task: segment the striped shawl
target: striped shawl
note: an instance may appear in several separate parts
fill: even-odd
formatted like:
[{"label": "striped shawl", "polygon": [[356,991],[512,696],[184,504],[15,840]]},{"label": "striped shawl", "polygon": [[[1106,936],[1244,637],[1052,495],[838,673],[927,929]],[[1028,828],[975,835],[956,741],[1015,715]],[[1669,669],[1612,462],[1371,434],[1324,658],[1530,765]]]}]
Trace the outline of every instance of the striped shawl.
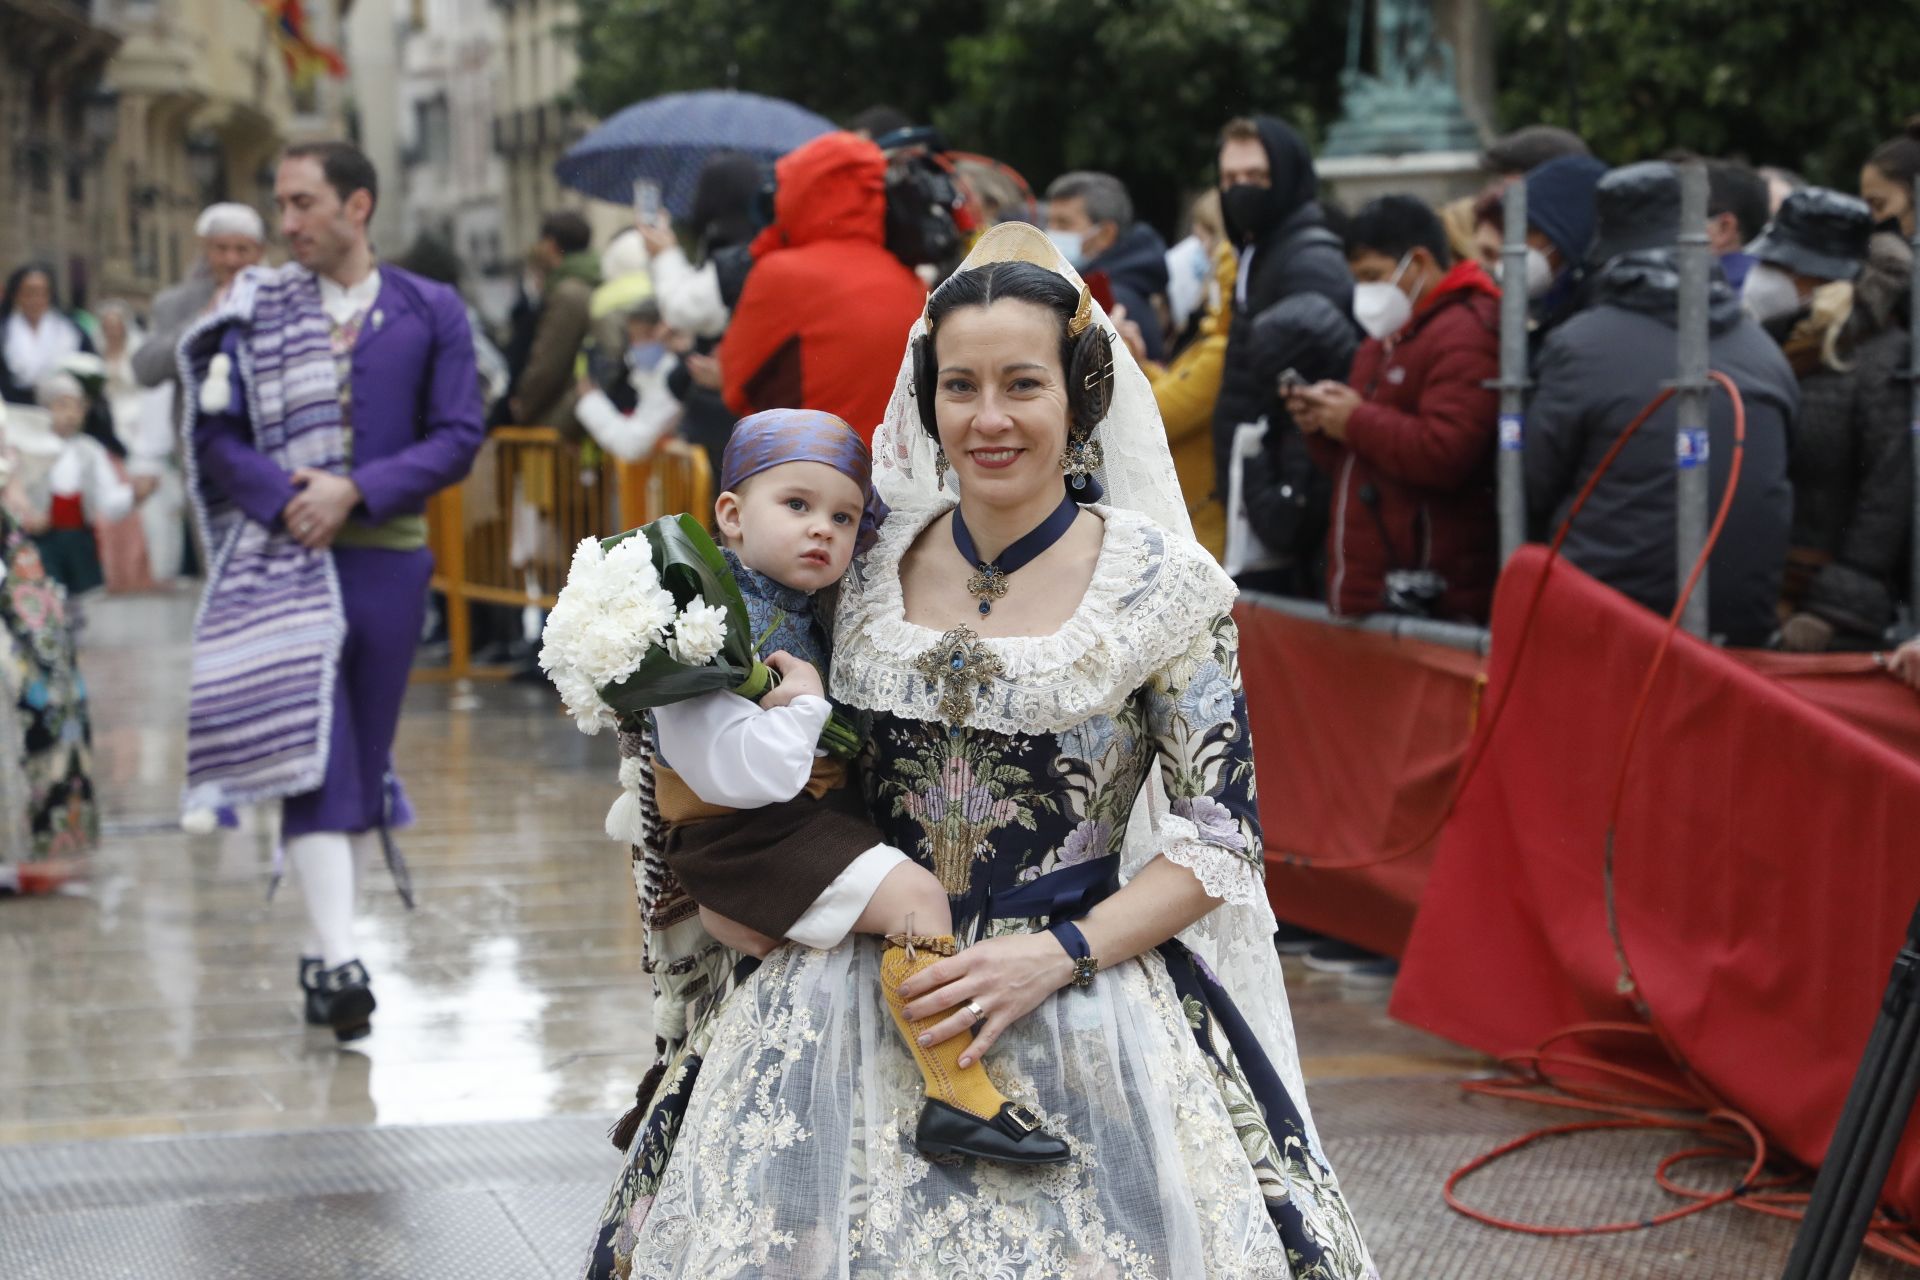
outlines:
[{"label": "striped shawl", "polygon": [[327,764],[333,693],[346,626],[332,554],[303,548],[286,530],[252,521],[199,467],[193,442],[201,411],[199,391],[217,352],[230,351],[245,398],[227,411],[246,414],[254,448],[290,475],[303,466],[345,473],[346,443],[337,373],[316,277],[294,263],[277,269],[250,269],[237,278],[219,310],[191,328],[178,348],[184,398],[183,449],[192,501],[209,559],[205,591],[195,623],[190,696],[186,805],[189,809],[261,802],[314,791],[322,784]]}]

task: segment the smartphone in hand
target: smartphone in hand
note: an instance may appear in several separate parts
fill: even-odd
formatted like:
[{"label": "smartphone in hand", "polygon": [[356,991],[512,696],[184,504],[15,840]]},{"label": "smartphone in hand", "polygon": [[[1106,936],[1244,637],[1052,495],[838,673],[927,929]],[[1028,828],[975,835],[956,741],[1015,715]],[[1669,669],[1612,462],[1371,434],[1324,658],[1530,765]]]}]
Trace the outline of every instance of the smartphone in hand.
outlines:
[{"label": "smartphone in hand", "polygon": [[636,223],[643,226],[651,226],[659,221],[662,199],[662,192],[659,183],[651,179],[641,178],[633,182],[633,206]]},{"label": "smartphone in hand", "polygon": [[1279,374],[1277,380],[1278,393],[1284,397],[1293,393],[1306,390],[1310,385],[1298,372],[1295,368],[1289,367]]}]

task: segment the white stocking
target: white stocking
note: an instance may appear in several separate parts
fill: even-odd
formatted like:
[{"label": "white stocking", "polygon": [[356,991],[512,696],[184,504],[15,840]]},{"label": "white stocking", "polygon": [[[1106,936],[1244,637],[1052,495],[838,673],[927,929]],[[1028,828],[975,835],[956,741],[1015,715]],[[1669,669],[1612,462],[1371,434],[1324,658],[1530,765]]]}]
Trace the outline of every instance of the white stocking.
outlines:
[{"label": "white stocking", "polygon": [[346,834],[324,832],[299,836],[285,842],[286,855],[300,882],[313,934],[324,965],[330,970],[358,957],[355,940],[352,851]]}]

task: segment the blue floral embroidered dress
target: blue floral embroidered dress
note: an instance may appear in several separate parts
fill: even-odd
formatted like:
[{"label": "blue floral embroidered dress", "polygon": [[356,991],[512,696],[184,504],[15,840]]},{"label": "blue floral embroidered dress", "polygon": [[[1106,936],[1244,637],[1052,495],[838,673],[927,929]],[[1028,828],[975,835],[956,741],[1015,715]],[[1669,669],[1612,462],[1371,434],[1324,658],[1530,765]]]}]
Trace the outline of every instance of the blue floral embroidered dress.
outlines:
[{"label": "blue floral embroidered dress", "polygon": [[[874,548],[842,587],[832,685],[837,698],[872,715],[865,784],[873,817],[891,841],[933,869],[947,887],[962,940],[1033,930],[1081,914],[1156,853],[1190,869],[1225,905],[1177,940],[1055,995],[1005,1033],[985,1062],[997,1085],[1074,1143],[1070,1163],[1037,1169],[925,1159],[911,1143],[922,1096],[919,1074],[895,1036],[879,991],[879,942],[862,937],[825,952],[783,946],[694,1022],[609,1208],[590,1275],[908,1278],[1257,1277],[1363,1280],[1377,1275],[1310,1122],[1270,928],[1229,582],[1198,547],[1127,511],[1094,508],[1107,524],[1094,581],[1075,616],[1053,636],[976,640],[907,623],[897,565],[942,507],[893,513]],[[1159,775],[1169,806],[1150,827],[1135,803],[1150,772]]]}]

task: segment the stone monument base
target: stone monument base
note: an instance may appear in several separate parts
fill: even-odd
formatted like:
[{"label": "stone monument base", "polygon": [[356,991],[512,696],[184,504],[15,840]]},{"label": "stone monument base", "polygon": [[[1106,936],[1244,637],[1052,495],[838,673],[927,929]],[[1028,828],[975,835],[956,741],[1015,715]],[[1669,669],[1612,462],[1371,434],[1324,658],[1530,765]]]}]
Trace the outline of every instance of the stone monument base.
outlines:
[{"label": "stone monument base", "polygon": [[1322,188],[1351,213],[1373,198],[1391,193],[1417,196],[1436,207],[1454,199],[1477,194],[1493,178],[1481,166],[1477,151],[1456,150],[1432,152],[1411,152],[1395,155],[1355,155],[1317,158],[1315,165]]}]

